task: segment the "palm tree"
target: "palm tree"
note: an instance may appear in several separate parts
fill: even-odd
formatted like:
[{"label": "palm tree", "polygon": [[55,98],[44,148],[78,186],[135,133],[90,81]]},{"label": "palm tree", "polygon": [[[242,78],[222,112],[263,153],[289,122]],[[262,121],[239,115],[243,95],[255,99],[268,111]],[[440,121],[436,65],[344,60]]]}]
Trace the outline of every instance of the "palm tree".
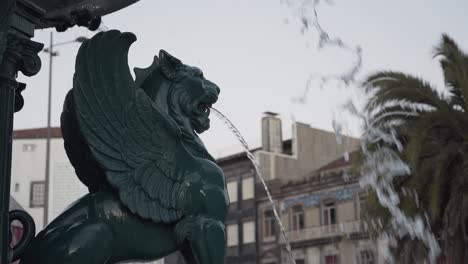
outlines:
[{"label": "palm tree", "polygon": [[[366,112],[373,125],[383,129],[393,128],[403,145],[403,149],[400,153],[401,158],[410,166],[411,173],[394,183],[396,190],[400,193],[410,189],[415,189],[419,197],[419,205],[416,205],[414,199],[404,197],[399,206],[408,215],[427,214],[429,226],[437,237],[448,263],[467,263],[468,259],[468,57],[449,36],[444,35],[435,50],[435,57],[439,57],[445,83],[443,89],[436,90],[429,82],[405,73],[390,71],[379,72],[368,77],[364,83],[368,92],[372,94],[366,105]],[[389,213],[379,206],[374,193],[368,197],[369,215],[376,217],[385,218]],[[399,242],[398,248],[420,253],[421,245],[404,236]],[[374,148],[383,142],[376,142],[370,149]],[[415,258],[406,261],[414,264]]]}]

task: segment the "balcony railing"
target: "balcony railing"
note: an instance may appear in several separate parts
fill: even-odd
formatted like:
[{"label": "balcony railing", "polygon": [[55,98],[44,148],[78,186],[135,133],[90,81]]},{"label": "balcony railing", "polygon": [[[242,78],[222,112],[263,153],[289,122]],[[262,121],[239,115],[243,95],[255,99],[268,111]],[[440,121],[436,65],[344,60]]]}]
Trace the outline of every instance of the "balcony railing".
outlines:
[{"label": "balcony railing", "polygon": [[[348,236],[354,233],[364,232],[366,228],[361,221],[352,221],[348,222],[342,222],[337,224],[320,226],[304,229],[292,231],[287,232],[288,237],[290,242],[297,242],[301,241],[318,239],[339,236]],[[283,239],[280,240],[284,243]]]}]

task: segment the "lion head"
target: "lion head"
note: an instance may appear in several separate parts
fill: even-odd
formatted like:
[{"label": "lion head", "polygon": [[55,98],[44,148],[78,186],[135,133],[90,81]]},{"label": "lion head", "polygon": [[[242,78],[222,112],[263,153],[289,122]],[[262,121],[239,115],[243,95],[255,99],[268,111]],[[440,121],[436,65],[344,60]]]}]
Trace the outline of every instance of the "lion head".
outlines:
[{"label": "lion head", "polygon": [[185,136],[198,139],[197,135],[209,129],[210,125],[209,115],[211,106],[217,101],[220,90],[218,86],[212,82],[204,78],[203,72],[198,68],[186,65],[162,49],[159,54],[159,58],[155,56],[153,64],[149,68],[143,69],[135,69],[136,79],[136,84],[143,89],[162,110],[167,112],[176,122]]}]

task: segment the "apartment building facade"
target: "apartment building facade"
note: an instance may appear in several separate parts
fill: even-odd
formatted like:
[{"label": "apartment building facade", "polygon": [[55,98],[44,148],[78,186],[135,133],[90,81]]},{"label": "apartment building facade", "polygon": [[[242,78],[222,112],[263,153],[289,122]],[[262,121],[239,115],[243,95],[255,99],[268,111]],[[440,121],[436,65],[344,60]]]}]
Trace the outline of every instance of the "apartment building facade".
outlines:
[{"label": "apartment building facade", "polygon": [[[365,195],[358,182],[358,175],[352,174],[349,170],[349,162],[341,158],[319,169],[299,180],[294,180],[286,183],[275,180],[271,181],[269,186],[291,247],[292,255],[297,264],[368,264],[383,263],[383,257],[378,255],[378,244],[370,239],[367,230],[368,223],[361,218]],[[268,264],[290,263],[290,255],[285,249],[285,242],[272,211],[272,207],[265,193],[258,189],[257,196],[259,243],[259,263]]]},{"label": "apartment building facade", "polygon": [[[257,182],[256,189],[258,263],[268,264],[291,263],[291,254],[297,264],[314,264],[363,263],[367,264],[380,263],[375,242],[369,240],[366,224],[361,218],[363,193],[358,183],[358,176],[350,172],[350,154],[359,147],[359,140],[349,137],[345,137],[329,132],[313,128],[303,123],[294,123],[290,149],[282,149],[281,120],[272,113],[267,113],[262,120],[262,148],[254,153],[260,164],[260,170],[267,183],[283,227],[279,226],[271,203],[262,185]],[[292,253],[287,252],[283,233],[283,229],[290,243]]]},{"label": "apartment building facade", "polygon": [[223,159],[219,159],[217,162],[223,170],[226,178],[226,183],[230,201],[229,211],[226,223],[227,249],[226,259],[225,263],[232,264],[238,264],[242,263],[251,264],[257,263],[257,233],[256,228],[257,224],[256,220],[255,181],[255,171],[253,165],[247,157],[245,153],[241,153]]},{"label": "apartment building facade", "polygon": [[[260,171],[263,177],[269,182],[273,181],[282,182],[298,178],[302,171],[310,171],[317,167],[325,164],[343,154],[348,146],[337,144],[335,134],[312,128],[306,124],[298,123],[293,123],[293,138],[288,140],[283,140],[281,119],[274,113],[266,111],[261,121],[262,141],[262,147],[251,150],[259,163]],[[218,163],[223,170],[226,177],[226,183],[231,203],[226,224],[227,250],[226,263],[258,263],[262,257],[260,248],[262,239],[259,228],[263,228],[258,217],[258,205],[265,206],[257,201],[260,197],[256,193],[264,193],[264,188],[255,173],[254,167],[244,152],[218,159]],[[356,145],[357,141],[347,137],[348,143]]]}]

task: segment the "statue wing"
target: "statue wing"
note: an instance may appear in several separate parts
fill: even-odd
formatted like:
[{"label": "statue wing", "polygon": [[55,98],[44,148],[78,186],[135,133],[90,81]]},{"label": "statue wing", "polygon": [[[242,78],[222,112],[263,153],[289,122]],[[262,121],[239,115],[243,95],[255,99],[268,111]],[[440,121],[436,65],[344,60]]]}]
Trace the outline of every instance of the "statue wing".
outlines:
[{"label": "statue wing", "polygon": [[99,33],[90,40],[83,43],[78,53],[74,78],[74,96],[80,129],[98,163],[104,168],[108,183],[119,192],[120,201],[133,212],[152,221],[169,223],[181,218],[183,211],[183,203],[187,186],[183,184],[184,174],[183,168],[175,169],[175,155],[188,155],[182,148],[180,138],[181,132],[173,120],[156,106],[142,89],[136,86],[130,73],[127,61],[129,47],[136,39],[135,35],[113,30]]}]

